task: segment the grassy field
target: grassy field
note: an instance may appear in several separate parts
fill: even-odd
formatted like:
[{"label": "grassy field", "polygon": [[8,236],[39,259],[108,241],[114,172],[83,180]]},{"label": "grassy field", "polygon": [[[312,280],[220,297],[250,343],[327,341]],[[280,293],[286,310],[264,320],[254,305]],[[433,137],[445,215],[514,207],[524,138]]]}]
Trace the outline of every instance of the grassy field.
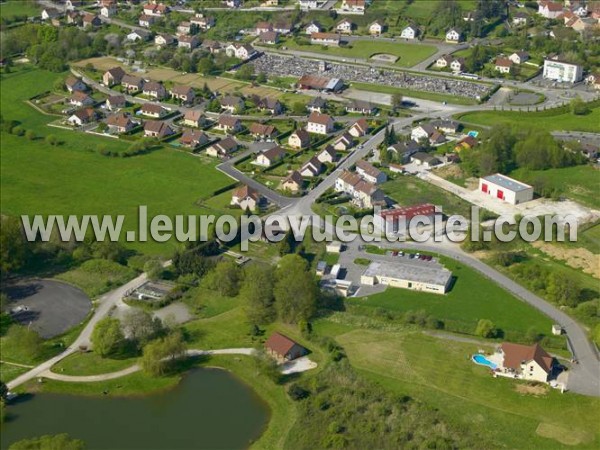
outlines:
[{"label": "grassy field", "polygon": [[75,353],[62,360],[51,368],[53,372],[66,375],[87,376],[113,372],[121,370],[131,366],[137,362],[135,358],[118,359],[110,358],[103,358],[92,352],[86,353]]},{"label": "grassy field", "polygon": [[430,45],[420,44],[412,44],[397,42],[383,42],[363,40],[358,41],[354,41],[347,47],[323,47],[319,45],[302,46],[297,44],[291,40],[285,41],[285,46],[290,49],[314,53],[327,54],[344,57],[369,60],[373,55],[382,53],[391,54],[399,58],[394,65],[407,68],[413,66],[436,53],[436,47]]},{"label": "grassy field", "polygon": [[0,3],[0,17],[8,19],[12,19],[17,16],[27,16],[29,17],[38,15],[40,12],[40,8],[36,1],[32,0],[10,0],[5,2]]},{"label": "grassy field", "polygon": [[469,344],[443,340],[418,333],[391,333],[361,330],[356,330],[337,336],[337,340],[344,346],[352,364],[368,377],[392,391],[411,396],[439,409],[448,421],[459,428],[470,429],[475,425],[482,441],[481,448],[563,448],[569,445],[578,445],[582,448],[596,448],[600,442],[597,418],[600,413],[600,400],[543,388],[538,392],[528,389],[526,384],[500,378],[494,380],[486,369],[471,362],[468,357],[480,349],[482,344]]},{"label": "grassy field", "polygon": [[92,298],[115,287],[120,286],[135,276],[135,271],[128,267],[119,264],[115,262],[102,259],[87,260],[79,266],[66,272],[59,274],[56,278],[75,285],[81,288],[86,294]]},{"label": "grassy field", "polygon": [[[509,340],[522,337],[531,326],[544,335],[550,335],[551,321],[530,306],[516,298],[493,282],[486,279],[472,269],[447,258],[440,258],[443,265],[451,271],[456,279],[452,289],[447,295],[441,295],[388,287],[384,292],[366,297],[347,300],[350,305],[360,305],[365,308],[381,308],[394,311],[424,310],[436,318],[444,321],[447,329],[473,334],[479,319],[489,319],[505,333],[505,339]],[[480,295],[485,291],[485,296]]]},{"label": "grassy field", "polygon": [[[150,219],[154,214],[202,214],[208,211],[197,206],[198,199],[210,196],[211,192],[230,183],[230,179],[214,169],[215,162],[207,163],[184,152],[162,148],[147,154],[129,158],[113,158],[102,156],[95,151],[100,147],[118,150],[126,149],[128,145],[122,141],[45,127],[53,118],[41,114],[22,101],[49,88],[59,75],[37,70],[15,73],[1,79],[3,118],[20,121],[24,128],[34,130],[38,136],[53,134],[63,141],[62,146],[54,147],[41,140],[30,141],[13,135],[2,135],[2,149],[1,186],[2,213],[14,215],[27,214],[96,214],[125,215],[124,230],[136,230],[138,205],[147,205]],[[149,238],[148,242],[127,244],[130,248],[146,253],[170,255],[176,243],[158,243]]]},{"label": "grassy field", "polygon": [[600,108],[595,108],[589,114],[582,116],[578,116],[569,112],[560,114],[551,115],[547,112],[531,112],[499,111],[472,112],[460,114],[454,117],[465,122],[469,122],[477,124],[491,126],[503,123],[514,125],[521,125],[525,123],[529,126],[539,128],[548,131],[574,131],[597,132],[600,121]]},{"label": "grassy field", "polygon": [[474,105],[478,103],[475,99],[445,94],[441,94],[433,92],[419,91],[391,86],[380,85],[356,82],[352,82],[350,87],[360,90],[394,95],[396,93],[402,94],[404,96],[440,102],[444,102],[463,105]]},{"label": "grassy field", "polygon": [[[600,199],[597,194],[599,183],[599,172],[591,166],[587,165],[553,169],[541,171],[527,170],[519,169],[511,173],[511,176],[528,183],[533,183],[536,179],[541,178],[550,186],[556,187],[561,190],[564,196],[596,209],[600,209]],[[598,114],[598,120],[600,120],[600,109],[595,109]]]},{"label": "grassy field", "polygon": [[4,363],[0,363],[0,378],[3,382],[7,382],[21,375],[29,370],[28,368],[22,367]]}]

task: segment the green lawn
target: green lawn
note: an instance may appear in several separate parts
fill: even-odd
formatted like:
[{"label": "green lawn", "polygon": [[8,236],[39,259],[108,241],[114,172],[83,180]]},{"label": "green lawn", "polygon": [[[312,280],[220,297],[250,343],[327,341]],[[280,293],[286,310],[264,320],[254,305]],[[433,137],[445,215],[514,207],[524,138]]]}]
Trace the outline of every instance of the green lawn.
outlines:
[{"label": "green lawn", "polygon": [[461,121],[491,126],[503,123],[514,125],[518,125],[527,124],[527,126],[539,128],[548,131],[574,131],[597,132],[600,121],[600,108],[597,107],[588,114],[583,116],[578,116],[569,112],[560,114],[551,114],[547,112],[531,112],[499,111],[472,112],[459,114],[455,117]]},{"label": "green lawn", "polygon": [[92,298],[100,294],[123,284],[131,279],[136,275],[135,271],[128,267],[119,264],[115,262],[103,259],[92,259],[85,262],[79,266],[66,272],[59,274],[56,278],[78,286]]},{"label": "green lawn", "polygon": [[496,326],[504,331],[506,339],[520,340],[531,326],[544,335],[549,335],[552,321],[533,308],[515,297],[471,268],[442,257],[440,262],[451,271],[456,279],[452,289],[447,295],[442,295],[388,287],[384,292],[366,297],[348,299],[350,305],[360,305],[364,308],[382,308],[399,312],[423,310],[444,322],[447,329],[473,334],[479,319],[491,319]]},{"label": "green lawn", "polygon": [[0,3],[0,17],[8,19],[12,19],[17,16],[29,16],[27,17],[35,16],[40,14],[40,8],[36,1],[32,0],[10,0],[5,2]]},{"label": "green lawn", "polygon": [[[213,191],[230,183],[230,179],[214,168],[215,162],[208,163],[187,153],[162,148],[147,154],[129,158],[113,158],[102,156],[95,151],[101,146],[116,150],[123,150],[129,145],[122,141],[45,127],[54,118],[42,115],[22,101],[50,88],[59,75],[37,70],[30,70],[3,76],[1,84],[3,118],[20,121],[25,129],[33,129],[38,136],[55,135],[64,142],[61,146],[53,147],[41,140],[30,141],[22,137],[2,134],[1,213],[11,215],[32,214],[96,214],[125,215],[124,230],[136,230],[138,205],[147,205],[150,220],[153,215],[202,214],[208,211],[196,205],[198,199],[209,197]],[[173,239],[167,243],[156,243],[150,237],[147,243],[128,243],[129,248],[147,253],[171,255],[176,244]]]},{"label": "green lawn", "polygon": [[395,65],[401,67],[411,67],[436,53],[436,47],[430,45],[420,44],[411,44],[400,42],[384,42],[363,40],[351,42],[350,46],[334,47],[325,48],[319,45],[299,45],[291,40],[285,41],[285,46],[290,49],[315,53],[319,53],[345,57],[369,60],[372,55],[383,53],[391,54],[399,57]]},{"label": "green lawn", "polygon": [[351,82],[351,87],[360,90],[389,94],[393,94],[398,93],[404,96],[440,102],[444,102],[463,105],[474,105],[478,103],[475,99],[470,98],[432,92],[420,91],[397,87],[367,83]]},{"label": "green lawn", "polygon": [[4,363],[0,363],[0,378],[3,382],[7,382],[21,375],[30,369],[26,368]]},{"label": "green lawn", "polygon": [[52,371],[59,374],[81,376],[94,375],[115,372],[130,367],[136,363],[136,358],[117,359],[109,358],[103,358],[91,351],[86,353],[74,353],[61,361],[52,367]]},{"label": "green lawn", "polygon": [[[546,389],[544,393],[534,395],[517,392],[517,387],[523,388],[524,384],[507,379],[490,377],[488,370],[471,362],[468,356],[478,351],[482,344],[468,344],[439,339],[418,333],[395,333],[359,330],[340,335],[336,338],[344,347],[352,363],[363,374],[391,391],[416,398],[439,410],[444,418],[459,429],[472,429],[475,425],[481,442],[479,448],[566,448],[566,443],[577,445],[581,448],[596,448],[600,443],[600,435],[597,419],[600,414],[600,399]],[[544,438],[540,434],[553,437]]]}]

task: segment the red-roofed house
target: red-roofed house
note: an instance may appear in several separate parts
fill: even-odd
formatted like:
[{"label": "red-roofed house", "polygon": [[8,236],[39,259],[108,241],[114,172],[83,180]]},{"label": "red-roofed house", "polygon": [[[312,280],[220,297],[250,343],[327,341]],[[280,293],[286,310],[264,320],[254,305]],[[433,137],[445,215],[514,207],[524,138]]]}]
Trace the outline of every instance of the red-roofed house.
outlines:
[{"label": "red-roofed house", "polygon": [[538,343],[530,346],[503,342],[497,352],[502,360],[502,364],[496,369],[501,373],[508,376],[513,376],[517,378],[542,382],[547,382],[552,374],[555,362],[553,357],[546,352]]},{"label": "red-roofed house", "polygon": [[268,353],[280,362],[291,361],[307,354],[308,350],[286,336],[275,331],[268,339],[265,344],[265,348]]}]

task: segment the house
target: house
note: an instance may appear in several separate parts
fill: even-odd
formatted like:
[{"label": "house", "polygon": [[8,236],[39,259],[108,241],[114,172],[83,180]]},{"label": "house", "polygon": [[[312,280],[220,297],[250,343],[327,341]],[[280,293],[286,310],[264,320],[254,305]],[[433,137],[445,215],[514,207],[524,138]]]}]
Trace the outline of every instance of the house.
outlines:
[{"label": "house", "polygon": [[65,0],[64,5],[65,3],[65,9],[69,11],[72,11],[79,7],[83,6],[83,1],[81,0]]},{"label": "house", "polygon": [[569,7],[570,11],[579,17],[586,17],[588,14],[588,7],[586,4],[578,3],[572,3]]},{"label": "house", "polygon": [[144,81],[142,78],[134,76],[127,74],[125,74],[121,80],[121,84],[126,91],[131,94],[137,92],[141,91],[144,85]]},{"label": "house", "polygon": [[258,101],[257,106],[260,111],[267,111],[273,115],[280,115],[283,111],[283,107],[281,103],[277,99],[273,98],[263,98]]},{"label": "house", "polygon": [[97,27],[102,25],[102,22],[100,18],[96,15],[86,13],[83,14],[82,23],[82,27],[84,28],[88,28]]},{"label": "house", "polygon": [[461,42],[462,38],[462,34],[458,31],[455,29],[451,29],[446,33],[445,38],[446,42],[451,43],[457,43]]},{"label": "house", "polygon": [[408,39],[414,39],[418,36],[419,30],[414,26],[407,26],[402,30],[401,34],[401,38]]},{"label": "house", "polygon": [[319,160],[319,159],[314,156],[304,164],[299,170],[300,175],[304,177],[314,177],[319,175],[323,169],[323,164]]},{"label": "house", "polygon": [[543,78],[561,82],[575,83],[581,81],[583,70],[582,66],[567,61],[556,59],[544,59]]},{"label": "house", "polygon": [[596,72],[596,73],[589,74],[585,79],[585,83],[590,86],[594,87],[596,89],[600,89],[600,72]]},{"label": "house", "polygon": [[385,26],[382,22],[381,22],[377,20],[370,24],[368,29],[370,34],[374,36],[379,36],[383,33]]},{"label": "house", "polygon": [[167,95],[166,89],[160,82],[150,81],[145,83],[142,90],[143,94],[149,97],[160,100],[165,98]]},{"label": "house", "polygon": [[252,46],[248,44],[244,44],[234,43],[226,47],[226,52],[227,56],[231,57],[235,57],[241,60],[246,60],[252,58],[258,54],[256,50]]},{"label": "house", "polygon": [[108,18],[114,16],[117,12],[117,8],[115,4],[110,4],[108,5],[102,6],[100,10],[100,15]]},{"label": "house", "polygon": [[314,112],[309,115],[307,126],[307,131],[310,133],[321,134],[325,135],[334,130],[334,120],[328,115]]},{"label": "house", "polygon": [[145,103],[141,109],[141,113],[146,116],[156,118],[161,118],[167,115],[170,112],[164,108],[160,105],[152,103]]},{"label": "house", "polygon": [[435,66],[439,68],[443,68],[447,67],[452,63],[453,59],[454,58],[450,55],[447,54],[442,56],[436,60]]},{"label": "house", "polygon": [[331,78],[305,74],[298,80],[297,84],[300,89],[308,89],[321,91],[326,92],[337,92],[343,89],[343,81],[338,78]]},{"label": "house", "polygon": [[339,46],[340,44],[341,38],[339,34],[322,32],[311,33],[311,44],[316,45]]},{"label": "house", "polygon": [[166,34],[162,33],[155,36],[154,42],[156,46],[160,48],[172,45],[174,45],[177,41],[174,37],[168,34]]},{"label": "house", "polygon": [[428,138],[435,132],[435,127],[429,123],[423,123],[412,129],[411,134],[411,139],[417,142],[423,139]]},{"label": "house", "polygon": [[239,8],[241,5],[241,0],[223,0],[224,5],[230,8]]},{"label": "house", "polygon": [[357,113],[370,115],[376,113],[376,107],[369,102],[361,100],[351,100],[345,107],[346,111],[352,113]]},{"label": "house", "polygon": [[268,354],[275,358],[280,363],[293,360],[306,355],[308,350],[286,336],[277,332],[274,332],[265,343],[265,348]]},{"label": "house", "polygon": [[381,205],[385,204],[385,195],[377,186],[361,178],[359,174],[344,170],[341,176],[336,179],[335,184],[335,190],[338,192],[343,192],[351,196],[354,204],[361,208],[372,208],[377,205]]},{"label": "house", "polygon": [[195,91],[191,86],[177,85],[172,88],[169,92],[172,98],[174,98],[186,104],[193,104],[195,97]]},{"label": "house", "polygon": [[58,18],[62,16],[62,13],[58,10],[54,8],[46,8],[42,11],[41,16],[42,20],[46,21],[47,20],[57,19]]},{"label": "house", "polygon": [[161,17],[167,14],[170,10],[168,6],[160,3],[149,3],[143,6],[143,13],[149,16],[154,16]]},{"label": "house", "polygon": [[457,133],[461,126],[459,122],[449,119],[440,119],[436,120],[430,122],[430,124],[436,128],[436,129],[448,134],[452,134]]},{"label": "house", "polygon": [[305,34],[310,35],[315,34],[313,33],[318,33],[322,32],[323,28],[322,27],[318,22],[314,21],[312,21],[305,29]]},{"label": "house", "polygon": [[353,29],[354,29],[354,23],[347,19],[342,19],[336,26],[336,30],[340,33],[347,34],[351,34]]},{"label": "house", "polygon": [[501,73],[510,73],[513,65],[513,61],[510,59],[497,57],[494,64],[495,70]]},{"label": "house", "polygon": [[519,11],[513,16],[512,23],[517,26],[524,25],[526,25],[528,21],[528,16],[526,13]]},{"label": "house", "polygon": [[323,113],[327,105],[327,104],[326,100],[321,97],[312,97],[310,101],[307,103],[307,107],[308,111],[313,112]]},{"label": "house", "polygon": [[558,2],[550,1],[544,1],[546,0],[538,2],[538,14],[548,19],[556,19],[559,15],[563,13],[563,4]]},{"label": "house", "polygon": [[366,6],[366,0],[343,0],[342,2],[341,9],[343,10],[355,12],[362,12],[364,13]]},{"label": "house", "polygon": [[259,123],[252,123],[249,127],[249,131],[252,136],[256,139],[267,141],[272,141],[278,133],[277,129],[273,126]]},{"label": "house", "polygon": [[78,26],[82,25],[81,24],[81,17],[79,12],[77,11],[68,11],[66,15],[66,20],[67,24],[74,24]]},{"label": "house", "polygon": [[199,43],[198,37],[194,35],[179,35],[178,38],[178,48],[182,48],[190,50],[192,50],[198,47]]},{"label": "house", "polygon": [[136,125],[130,118],[127,114],[121,113],[117,113],[109,116],[106,121],[109,131],[120,134],[127,133],[134,129]]},{"label": "house", "polygon": [[215,129],[229,133],[233,133],[234,134],[240,132],[243,128],[242,124],[240,120],[234,117],[227,115],[223,115],[218,118],[217,123],[215,126]]},{"label": "house", "polygon": [[222,110],[225,110],[231,113],[238,113],[244,111],[244,101],[241,97],[233,96],[225,96],[220,99],[220,105]]},{"label": "house", "polygon": [[260,194],[254,189],[246,185],[243,185],[238,188],[234,190],[232,194],[231,205],[239,206],[243,210],[247,210],[254,211],[261,201],[262,200]]},{"label": "house", "polygon": [[75,91],[69,99],[69,104],[80,107],[89,106],[93,105],[95,103],[94,99],[87,94],[81,91]]},{"label": "house", "polygon": [[337,154],[335,150],[331,145],[327,145],[321,152],[317,154],[317,159],[322,163],[332,163],[336,162],[337,158]]},{"label": "house", "polygon": [[469,135],[468,135],[459,141],[458,141],[454,148],[455,152],[459,152],[464,149],[469,149],[474,148],[477,144],[477,140],[473,137]]},{"label": "house", "polygon": [[319,3],[324,3],[324,0],[298,0],[298,4],[300,8],[300,9],[304,10],[315,9],[319,7]]},{"label": "house", "polygon": [[434,145],[441,144],[447,141],[446,137],[440,131],[436,130],[429,138],[430,145]]},{"label": "house", "polygon": [[151,137],[161,139],[174,134],[173,129],[166,123],[162,121],[153,120],[149,120],[144,123],[144,133],[145,137]]},{"label": "house", "polygon": [[450,64],[450,68],[454,73],[463,71],[464,65],[465,63],[464,58],[454,58]]},{"label": "house", "polygon": [[304,182],[301,176],[298,171],[294,171],[283,180],[280,187],[282,190],[291,192],[295,193],[301,190]]},{"label": "house", "polygon": [[201,13],[196,13],[194,17],[190,19],[190,24],[199,28],[205,31],[211,28],[215,25],[215,18],[213,17],[205,16]]},{"label": "house", "polygon": [[207,150],[207,155],[215,157],[224,158],[228,157],[237,150],[238,146],[237,142],[233,138],[229,136],[211,145]]},{"label": "house", "polygon": [[131,42],[145,41],[149,40],[152,34],[148,31],[144,30],[134,30],[126,36],[126,39]]},{"label": "house", "polygon": [[180,34],[187,35],[192,33],[193,27],[193,26],[190,21],[181,21],[177,27],[177,33]]},{"label": "house", "polygon": [[508,59],[514,63],[519,65],[523,63],[528,60],[529,60],[529,55],[527,52],[523,51],[518,51],[510,55]]},{"label": "house", "polygon": [[85,108],[76,111],[67,119],[68,123],[74,126],[81,126],[92,121],[96,118],[96,113],[93,108]]},{"label": "house", "polygon": [[495,373],[505,376],[522,379],[547,383],[553,374],[555,364],[554,358],[550,355],[537,343],[530,346],[505,342],[501,344],[497,353],[501,362],[496,368]]},{"label": "house", "polygon": [[289,136],[288,141],[288,146],[297,149],[304,149],[310,145],[310,134],[306,130],[302,129],[297,129]]},{"label": "house", "polygon": [[127,103],[125,97],[122,95],[117,95],[113,96],[110,96],[106,101],[106,106],[109,111],[115,111],[125,107]]},{"label": "house", "polygon": [[279,33],[274,31],[267,31],[269,32],[264,32],[259,35],[259,39],[261,44],[274,45],[278,43],[279,41]]},{"label": "house", "polygon": [[143,14],[139,16],[138,21],[139,26],[148,28],[152,26],[155,22],[156,20],[154,16],[152,16]]},{"label": "house", "polygon": [[66,80],[65,81],[65,86],[69,92],[73,93],[74,92],[79,91],[84,92],[82,91],[87,91],[88,87],[82,80],[73,76],[68,76]]},{"label": "house", "polygon": [[203,49],[207,50],[212,54],[218,54],[222,49],[222,47],[220,43],[216,41],[207,39],[202,42],[201,47]]},{"label": "house", "polygon": [[374,226],[387,234],[390,233],[396,233],[400,231],[406,231],[411,224],[410,221],[417,217],[419,218],[426,217],[430,219],[434,219],[436,212],[436,207],[432,204],[426,203],[405,207],[386,209],[374,212]]},{"label": "house", "polygon": [[383,262],[377,261],[370,264],[361,277],[361,284],[368,285],[384,284],[394,287],[440,294],[446,293],[452,281],[452,272],[437,264],[433,266],[421,267],[417,270],[410,263],[401,260],[390,262]]},{"label": "house", "polygon": [[126,73],[122,68],[117,66],[110,69],[106,71],[103,75],[102,79],[105,86],[111,87],[114,85],[120,84],[122,80]]},{"label": "house", "polygon": [[387,175],[383,172],[378,169],[368,162],[363,160],[356,161],[356,171],[362,178],[371,183],[376,185],[387,181]]},{"label": "house", "polygon": [[195,149],[201,146],[208,144],[210,140],[207,134],[199,130],[185,129],[182,136],[178,141],[184,146],[193,149]]},{"label": "house", "polygon": [[354,141],[353,136],[346,132],[340,136],[334,141],[333,148],[336,150],[342,151],[346,151],[353,147],[354,145]]},{"label": "house", "polygon": [[514,205],[523,203],[532,200],[534,195],[534,191],[533,187],[501,174],[495,174],[480,178],[479,183],[479,191],[490,196],[507,202]]},{"label": "house", "polygon": [[410,157],[410,162],[414,163],[417,165],[421,165],[427,168],[431,168],[441,164],[440,160],[434,156],[430,154],[422,152],[417,152]]},{"label": "house", "polygon": [[394,153],[396,155],[398,160],[404,163],[410,160],[411,156],[419,151],[421,147],[418,143],[411,139],[407,141],[397,143],[392,145],[387,148],[388,152]]},{"label": "house", "polygon": [[362,118],[358,120],[349,128],[348,133],[354,137],[360,137],[364,136],[368,133],[369,129],[368,123],[366,119]]},{"label": "house", "polygon": [[206,119],[201,110],[187,110],[184,115],[183,122],[184,125],[197,128],[200,128],[206,125]]},{"label": "house", "polygon": [[278,21],[274,23],[273,27],[273,31],[274,31],[281,34],[286,35],[292,32],[293,28],[294,28],[292,24],[286,21]]},{"label": "house", "polygon": [[283,159],[287,154],[281,147],[276,146],[261,152],[252,163],[263,167],[269,167],[273,165]]},{"label": "house", "polygon": [[259,36],[263,33],[273,31],[273,25],[268,22],[262,21],[257,23],[256,28],[256,35]]}]

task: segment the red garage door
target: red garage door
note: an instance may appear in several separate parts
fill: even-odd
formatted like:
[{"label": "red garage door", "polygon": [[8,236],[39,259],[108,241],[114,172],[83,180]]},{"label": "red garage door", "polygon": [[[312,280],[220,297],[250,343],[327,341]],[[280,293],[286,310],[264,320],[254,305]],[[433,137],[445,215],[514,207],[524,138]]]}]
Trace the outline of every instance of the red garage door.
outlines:
[{"label": "red garage door", "polygon": [[504,194],[502,190],[497,190],[497,198],[502,199],[503,201],[504,197]]},{"label": "red garage door", "polygon": [[484,193],[488,193],[488,185],[486,184],[482,184],[482,190]]}]

